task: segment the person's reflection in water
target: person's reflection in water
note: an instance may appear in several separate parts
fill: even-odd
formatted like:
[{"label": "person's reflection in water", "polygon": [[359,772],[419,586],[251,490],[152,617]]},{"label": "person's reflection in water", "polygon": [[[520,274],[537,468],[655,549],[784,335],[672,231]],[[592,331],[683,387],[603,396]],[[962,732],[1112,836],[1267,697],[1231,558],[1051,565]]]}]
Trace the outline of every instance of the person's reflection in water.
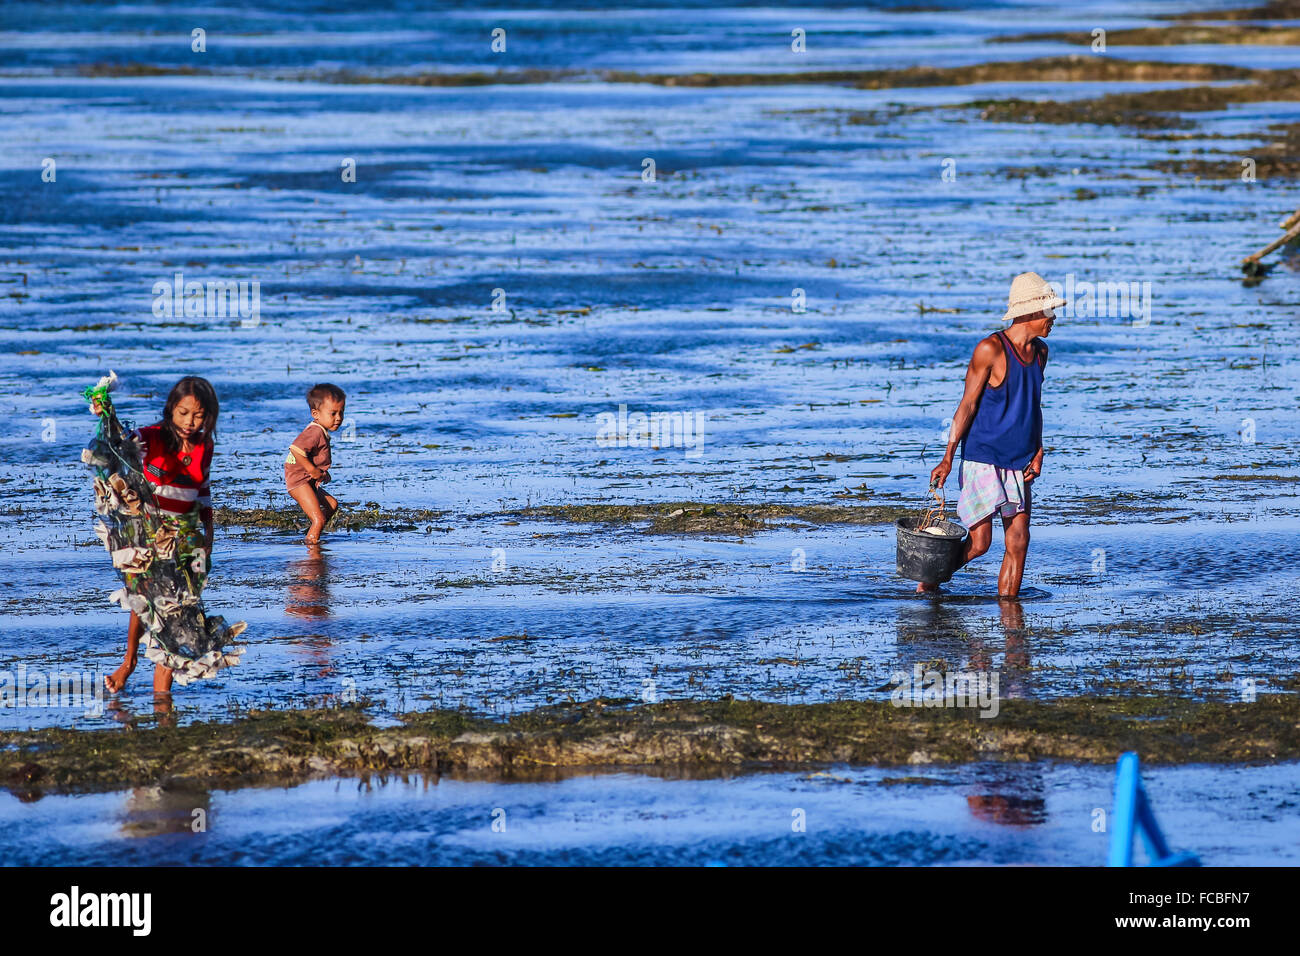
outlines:
[{"label": "person's reflection in water", "polygon": [[1006,640],[1005,654],[1008,666],[1026,670],[1030,667],[1029,652],[1023,605],[1017,599],[1004,599],[999,601],[1001,621]]},{"label": "person's reflection in water", "polygon": [[1279,261],[1282,266],[1289,271],[1300,273],[1300,242],[1292,241],[1283,247],[1282,256]]},{"label": "person's reflection in water", "polygon": [[985,671],[993,669],[993,657],[1000,649],[1003,653],[1002,665],[999,671],[1000,697],[1007,699],[1018,699],[1030,696],[1029,674],[1030,664],[1030,651],[1022,603],[1014,599],[1000,599],[999,603],[1001,643],[981,638],[972,639],[970,646],[971,669]]},{"label": "person's reflection in water", "polygon": [[157,717],[157,727],[176,727],[176,715],[174,711],[173,699],[171,694],[161,696],[155,696],[153,706],[154,712]]},{"label": "person's reflection in water", "polygon": [[324,619],[330,616],[328,583],[329,569],[326,552],[317,544],[307,546],[308,556],[290,561],[287,570],[289,584],[285,610],[287,614],[306,619]]},{"label": "person's reflection in water", "polygon": [[[1019,600],[1000,600],[998,624],[990,622],[986,603],[929,602],[922,604],[908,602],[899,615],[896,626],[898,659],[905,673],[918,663],[924,667],[943,663],[950,668],[986,673],[997,670],[996,698],[1000,700],[1028,697],[1030,654],[1023,606]],[[982,765],[978,771],[979,782],[966,798],[971,814],[977,818],[998,825],[1031,826],[1043,824],[1047,817],[1042,766],[1037,764]],[[1002,651],[1001,667],[995,667],[995,656]],[[978,633],[986,627],[993,639]],[[995,723],[1000,717],[977,718]]]},{"label": "person's reflection in water", "polygon": [[1029,679],[1031,656],[1023,606],[1019,600],[999,600],[1001,641],[987,639],[976,630],[967,627],[967,623],[982,624],[986,605],[928,602],[924,604],[910,602],[900,611],[896,624],[898,661],[905,671],[917,663],[928,664],[943,662],[952,668],[986,672],[994,670],[994,657],[1000,649],[1003,654],[999,675],[999,697],[1009,699],[1030,697]]},{"label": "person's reflection in water", "polygon": [[127,799],[121,830],[123,836],[134,838],[158,836],[164,834],[197,834],[207,832],[211,807],[211,793],[197,788],[166,788],[154,786],[133,789]]},{"label": "person's reflection in water", "polygon": [[[1046,822],[1047,816],[1043,770],[1039,763],[994,765],[973,792],[966,797],[972,816],[990,823],[1013,826],[1034,826]],[[1001,698],[1022,699],[1031,696],[1030,673],[1030,649],[1023,605],[1018,599],[1000,599],[999,604],[1000,624],[1004,641],[1002,665],[1000,675]],[[989,668],[997,646],[981,642],[981,648],[972,655],[973,666]],[[974,663],[977,655],[982,663]]]},{"label": "person's reflection in water", "polygon": [[107,702],[105,706],[107,716],[116,721],[132,727],[136,726],[136,718],[134,713],[126,702],[116,697]]},{"label": "person's reflection in water", "polygon": [[[289,584],[285,609],[287,614],[307,620],[324,620],[331,616],[328,583],[330,574],[327,553],[319,544],[307,545],[307,557],[290,560],[287,570]],[[333,676],[335,671],[329,650],[333,643],[327,635],[311,634],[294,640],[295,644],[304,649],[315,670],[316,677],[326,678]]]},{"label": "person's reflection in water", "polygon": [[[156,725],[160,727],[174,727],[176,723],[176,716],[172,694],[165,695],[155,695],[153,699],[153,707],[154,713],[157,718]],[[137,726],[138,718],[127,702],[115,697],[105,704],[106,715],[118,722],[133,727]]]},{"label": "person's reflection in water", "polygon": [[965,657],[972,642],[972,637],[965,627],[962,610],[939,601],[907,602],[900,612],[896,622],[896,644],[899,661],[907,671],[916,663],[928,663],[941,659],[955,666]]},{"label": "person's reflection in water", "polygon": [[973,792],[967,795],[968,808],[973,816],[990,823],[1012,826],[1036,826],[1046,822],[1047,816],[1043,768],[1039,763],[984,765],[980,770],[982,778]]},{"label": "person's reflection in water", "polygon": [[1023,606],[1018,599],[1001,599],[999,603],[1001,624],[1004,638],[1003,671],[1002,679],[1003,695],[1009,699],[1022,699],[1032,696],[1030,682],[1030,650]]}]

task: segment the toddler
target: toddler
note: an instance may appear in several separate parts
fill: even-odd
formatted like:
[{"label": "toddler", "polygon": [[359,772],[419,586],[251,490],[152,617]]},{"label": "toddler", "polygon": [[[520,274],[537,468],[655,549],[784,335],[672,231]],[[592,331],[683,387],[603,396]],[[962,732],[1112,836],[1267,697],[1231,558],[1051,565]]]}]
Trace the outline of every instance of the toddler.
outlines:
[{"label": "toddler", "polygon": [[333,496],[321,490],[320,485],[328,481],[331,459],[329,435],[340,427],[344,417],[345,397],[343,390],[332,384],[316,384],[306,395],[312,420],[290,446],[284,465],[284,473],[287,489],[311,523],[305,538],[307,545],[318,544],[322,530],[338,509],[338,502]]}]

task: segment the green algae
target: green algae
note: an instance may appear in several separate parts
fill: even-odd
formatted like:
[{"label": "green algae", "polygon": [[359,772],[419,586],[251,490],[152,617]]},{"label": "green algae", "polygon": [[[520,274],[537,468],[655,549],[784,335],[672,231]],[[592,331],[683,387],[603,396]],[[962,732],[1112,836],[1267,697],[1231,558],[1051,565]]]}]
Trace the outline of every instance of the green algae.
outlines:
[{"label": "green algae", "polygon": [[1277,20],[1300,19],[1300,0],[1271,0],[1257,7],[1207,11],[1198,11],[1161,15],[1155,18],[1175,21],[1190,20],[1200,21],[1223,20]]},{"label": "green algae", "polygon": [[[1200,85],[1135,93],[1121,92],[1080,100],[1063,101],[1005,98],[976,100],[961,107],[978,109],[982,119],[999,122],[1121,126],[1150,131],[1190,130],[1196,125],[1182,113],[1225,109],[1239,103],[1300,101],[1300,87],[1294,70],[1255,69],[1222,64],[1126,60],[1084,53],[1072,55],[956,66],[768,73],[715,73],[657,74],[620,71],[525,70],[505,72],[385,74],[310,71],[299,75],[276,74],[276,81],[447,87],[586,81],[692,88],[792,85],[833,85],[865,90],[944,87],[990,83],[1095,83],[1132,82],[1231,83],[1225,86]],[[1110,32],[1107,42],[1167,44],[1197,42],[1252,43],[1290,43],[1300,39],[1300,27],[1176,25]],[[1300,172],[1300,162],[1293,134],[1282,128],[1275,135],[1261,134],[1267,143],[1257,159],[1259,177],[1295,178]],[[1155,170],[1227,180],[1241,174],[1240,162],[1225,158],[1164,159],[1147,165]],[[101,76],[199,75],[208,72],[191,67],[157,67],[131,63],[81,66],[82,75]],[[1001,38],[997,42],[1050,39],[1089,41],[1083,34],[1026,34]],[[848,113],[847,122],[880,122],[878,112]],[[1289,9],[1288,4],[1269,5],[1260,10]],[[1216,19],[1209,14],[1192,19]]]},{"label": "green algae", "polygon": [[[1300,28],[1289,26],[1188,25],[1180,24],[1174,26],[1148,27],[1108,30],[1105,39],[1107,45],[1124,46],[1213,45],[1223,44],[1292,46],[1300,42]],[[1091,34],[1084,32],[1042,32],[990,38],[991,43],[1048,42],[1059,42],[1076,44],[1082,47],[1089,47],[1093,41]]]},{"label": "green algae", "polygon": [[1070,101],[1009,99],[988,99],[969,102],[966,107],[979,109],[981,119],[998,122],[1107,125],[1146,129],[1188,129],[1195,124],[1180,113],[1223,110],[1232,105],[1259,102],[1294,102],[1300,99],[1300,86],[1296,82],[1295,70],[1254,71],[1253,82],[1218,86],[1195,86],[1139,92],[1114,93],[1096,97]]},{"label": "green algae", "polygon": [[[516,510],[468,515],[468,520],[503,519],[503,524],[516,525],[522,520],[558,520],[573,524],[610,525],[645,525],[644,532],[655,534],[694,533],[747,534],[780,527],[841,524],[887,525],[917,510],[899,505],[782,505],[759,503],[672,502],[635,504],[587,504],[536,506]],[[343,506],[326,530],[445,531],[449,528],[435,524],[448,519],[449,512],[432,509],[402,508],[386,509],[371,501],[363,506]],[[305,530],[307,522],[296,506],[273,508],[242,508],[220,507],[214,510],[214,523],[223,527],[299,532]]]},{"label": "green algae", "polygon": [[1056,760],[1106,764],[1128,749],[1140,752],[1145,762],[1158,764],[1268,762],[1300,759],[1300,696],[1262,695],[1252,703],[1201,702],[1175,697],[1115,697],[1003,701],[996,717],[987,720],[971,709],[899,708],[886,701],[845,701],[792,705],[732,699],[668,701],[634,706],[625,699],[602,699],[537,709],[499,722],[448,710],[404,714],[400,726],[380,728],[370,723],[364,706],[249,712],[231,721],[123,730],[45,730],[0,733],[0,785],[29,798],[44,792],[90,792],[145,785],[227,788],[316,777],[411,771],[517,780],[558,769],[675,768],[695,773],[825,766],[829,764],[900,766],[955,762]]},{"label": "green algae", "polygon": [[645,525],[644,532],[654,534],[715,533],[744,535],[773,528],[839,524],[876,525],[893,524],[898,518],[914,514],[917,509],[898,505],[783,505],[764,503],[729,503],[669,502],[638,504],[584,504],[537,506],[507,513],[518,518],[553,520],[596,525]]},{"label": "green algae", "polygon": [[1278,178],[1292,179],[1300,177],[1300,123],[1272,124],[1258,137],[1263,141],[1261,146],[1243,146],[1239,151],[1227,153],[1204,152],[1188,158],[1173,158],[1148,162],[1145,167],[1164,172],[1196,176],[1204,179],[1239,180],[1243,172],[1242,159],[1248,157],[1254,161],[1256,179],[1263,180]]},{"label": "green algae", "polygon": [[77,66],[77,74],[84,77],[93,78],[124,77],[153,77],[177,75],[188,76],[211,75],[213,71],[189,66],[161,66],[137,62],[119,63],[99,62]]},{"label": "green algae", "polygon": [[1199,82],[1254,78],[1266,71],[1216,64],[1189,64],[1111,59],[1090,55],[1067,55],[1016,61],[1001,61],[950,67],[912,67],[871,70],[848,70],[777,73],[726,73],[648,74],[609,71],[599,75],[605,82],[644,83],[676,87],[723,87],[803,84],[840,85],[867,90],[953,86],[1009,82],[1108,82],[1112,81],[1157,82],[1174,81]]},{"label": "green algae", "polygon": [[[433,523],[445,518],[448,512],[432,509],[386,509],[373,501],[361,506],[342,505],[327,527],[329,531],[351,531],[370,530],[407,531],[423,527],[427,531],[448,529],[434,527]],[[214,508],[213,519],[216,525],[249,529],[269,529],[281,531],[305,532],[308,522],[300,509],[296,505],[287,507],[249,508],[220,507]]]},{"label": "green algae", "polygon": [[[524,70],[493,73],[420,72],[407,74],[309,71],[294,75],[276,74],[275,80],[319,82],[346,85],[360,84],[439,87],[534,84],[580,80],[622,84],[650,84],[670,87],[699,88],[804,85],[836,85],[868,90],[936,87],[1008,82],[1205,82],[1254,78],[1272,72],[1219,64],[1177,63],[1112,59],[1093,55],[1073,54],[1064,56],[941,67],[923,66],[868,70],[836,70],[756,73],[720,72],[673,74],[620,71]],[[96,64],[79,68],[84,76],[124,76],[207,75],[211,72],[191,67],[148,66],[133,64]]]}]

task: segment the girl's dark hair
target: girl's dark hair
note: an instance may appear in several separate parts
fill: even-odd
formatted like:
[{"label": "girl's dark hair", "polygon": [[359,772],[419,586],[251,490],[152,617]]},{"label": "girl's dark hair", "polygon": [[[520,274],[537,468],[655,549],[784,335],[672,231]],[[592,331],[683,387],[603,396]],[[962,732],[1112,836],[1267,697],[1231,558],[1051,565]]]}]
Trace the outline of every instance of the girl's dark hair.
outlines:
[{"label": "girl's dark hair", "polygon": [[219,404],[214,388],[206,379],[195,376],[187,376],[178,381],[170,391],[163,411],[162,432],[167,448],[174,453],[178,452],[181,446],[181,441],[173,423],[173,411],[183,398],[192,397],[196,399],[204,411],[204,422],[200,431],[193,439],[196,445],[201,446],[214,436],[219,410]]}]

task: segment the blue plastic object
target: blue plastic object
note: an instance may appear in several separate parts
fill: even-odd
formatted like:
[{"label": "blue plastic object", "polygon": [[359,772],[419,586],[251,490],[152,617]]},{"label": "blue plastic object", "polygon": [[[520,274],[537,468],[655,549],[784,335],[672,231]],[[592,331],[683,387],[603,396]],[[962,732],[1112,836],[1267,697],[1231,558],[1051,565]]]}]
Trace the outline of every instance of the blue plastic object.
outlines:
[{"label": "blue plastic object", "polygon": [[1107,865],[1111,867],[1133,867],[1133,843],[1136,830],[1141,834],[1151,866],[1201,866],[1199,859],[1193,852],[1172,852],[1158,825],[1141,781],[1138,753],[1126,751],[1118,760],[1110,845]]}]

